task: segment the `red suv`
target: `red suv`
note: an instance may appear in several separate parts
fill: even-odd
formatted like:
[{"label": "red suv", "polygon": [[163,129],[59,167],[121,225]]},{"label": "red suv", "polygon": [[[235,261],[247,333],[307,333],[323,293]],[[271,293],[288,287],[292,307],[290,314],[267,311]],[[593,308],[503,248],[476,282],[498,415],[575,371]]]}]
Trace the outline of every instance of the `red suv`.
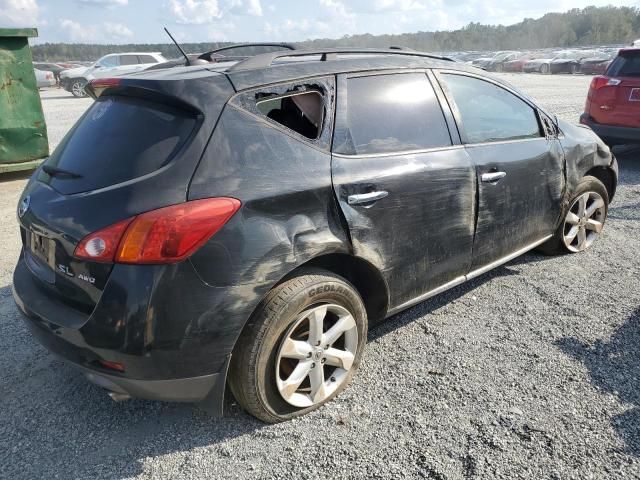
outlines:
[{"label": "red suv", "polygon": [[640,48],[626,48],[619,51],[618,55],[609,66],[604,75],[594,77],[591,83],[585,108],[585,112],[581,115],[580,123],[590,126],[610,147],[619,144],[640,143]]}]

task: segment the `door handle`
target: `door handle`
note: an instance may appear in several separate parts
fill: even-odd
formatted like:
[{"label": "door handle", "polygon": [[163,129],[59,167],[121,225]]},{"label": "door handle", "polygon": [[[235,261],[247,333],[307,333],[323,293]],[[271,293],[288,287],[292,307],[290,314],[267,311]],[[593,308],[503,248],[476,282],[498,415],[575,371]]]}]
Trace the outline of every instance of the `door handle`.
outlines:
[{"label": "door handle", "polygon": [[357,205],[370,203],[375,202],[384,198],[390,194],[386,191],[375,191],[370,193],[362,194],[356,194],[348,196],[348,205]]},{"label": "door handle", "polygon": [[481,181],[484,182],[489,183],[493,183],[498,181],[505,177],[507,175],[506,172],[491,172],[489,173],[483,173],[481,176]]}]

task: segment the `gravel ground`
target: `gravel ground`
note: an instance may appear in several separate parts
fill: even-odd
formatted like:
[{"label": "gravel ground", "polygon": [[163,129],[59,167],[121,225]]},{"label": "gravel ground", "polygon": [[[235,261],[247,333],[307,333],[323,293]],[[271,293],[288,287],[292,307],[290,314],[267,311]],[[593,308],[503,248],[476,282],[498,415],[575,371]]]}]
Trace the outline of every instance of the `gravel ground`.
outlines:
[{"label": "gravel ground", "polygon": [[[360,372],[349,390],[318,412],[285,424],[265,426],[242,412],[229,398],[226,417],[216,421],[195,407],[135,400],[115,405],[100,388],[90,385],[74,369],[53,358],[28,334],[10,297],[11,272],[20,248],[14,210],[25,179],[11,176],[0,182],[0,245],[4,246],[0,269],[0,478],[23,478],[323,478],[536,479],[597,479],[640,478],[640,288],[640,150],[620,151],[621,183],[602,239],[588,253],[552,258],[531,254],[396,316],[372,332]],[[511,75],[507,78],[564,118],[575,121],[583,105],[589,81],[587,77]],[[56,91],[42,94],[53,144],[90,102],[64,97]]]}]

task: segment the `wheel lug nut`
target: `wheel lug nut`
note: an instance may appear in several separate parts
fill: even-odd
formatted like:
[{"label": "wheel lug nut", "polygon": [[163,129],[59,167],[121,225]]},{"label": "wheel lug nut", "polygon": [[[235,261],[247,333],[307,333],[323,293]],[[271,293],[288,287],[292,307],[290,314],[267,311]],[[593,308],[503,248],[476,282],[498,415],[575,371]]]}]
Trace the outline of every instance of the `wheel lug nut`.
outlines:
[{"label": "wheel lug nut", "polygon": [[324,358],[322,358],[321,362],[323,365],[326,361],[326,359]]},{"label": "wheel lug nut", "polygon": [[311,368],[315,368],[316,364],[314,363],[312,363]]},{"label": "wheel lug nut", "polygon": [[319,346],[321,343],[321,341],[318,341],[316,344],[316,346]]},{"label": "wheel lug nut", "polygon": [[332,381],[330,382],[335,382],[336,380],[336,378],[332,376],[330,380]]},{"label": "wheel lug nut", "polygon": [[307,358],[311,358],[312,357],[312,353],[311,352],[307,354]]},{"label": "wheel lug nut", "polygon": [[328,345],[327,345],[325,346],[325,350],[327,350],[331,347]]}]

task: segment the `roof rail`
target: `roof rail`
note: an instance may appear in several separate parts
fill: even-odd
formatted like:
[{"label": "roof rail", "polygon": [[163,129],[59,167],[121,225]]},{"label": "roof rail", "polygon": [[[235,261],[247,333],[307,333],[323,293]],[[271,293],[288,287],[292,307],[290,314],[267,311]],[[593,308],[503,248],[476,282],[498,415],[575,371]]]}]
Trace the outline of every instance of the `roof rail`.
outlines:
[{"label": "roof rail", "polygon": [[296,50],[297,47],[295,45],[287,43],[244,43],[229,45],[210,51],[204,53],[199,56],[199,58],[210,57],[216,54],[221,54],[226,51],[236,49],[247,47],[280,47],[284,50]]},{"label": "roof rail", "polygon": [[336,60],[339,54],[367,54],[378,55],[383,54],[390,55],[413,56],[448,61],[456,61],[450,58],[411,50],[385,49],[374,49],[362,48],[358,49],[346,48],[333,48],[335,49],[281,51],[262,54],[251,57],[232,66],[227,71],[231,72],[265,68],[270,67],[276,59],[288,57],[321,56],[321,61]]}]

